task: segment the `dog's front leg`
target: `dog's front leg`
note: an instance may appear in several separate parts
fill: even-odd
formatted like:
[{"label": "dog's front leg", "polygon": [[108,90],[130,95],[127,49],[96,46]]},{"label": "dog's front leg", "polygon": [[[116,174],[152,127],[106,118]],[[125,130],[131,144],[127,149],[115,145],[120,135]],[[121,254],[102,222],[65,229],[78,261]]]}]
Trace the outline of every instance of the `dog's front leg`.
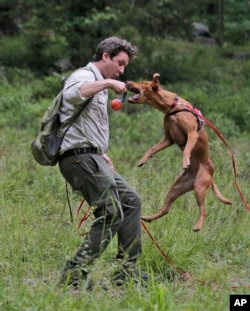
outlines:
[{"label": "dog's front leg", "polygon": [[150,157],[153,157],[153,155],[169,146],[173,144],[168,138],[164,136],[159,142],[148,150],[141,159],[138,163],[137,166],[141,166],[145,164]]},{"label": "dog's front leg", "polygon": [[192,175],[192,174],[189,169],[182,172],[182,174],[178,177],[177,177],[175,181],[169,190],[166,196],[165,201],[162,207],[159,211],[152,215],[148,216],[142,216],[141,219],[145,221],[150,222],[159,218],[169,213],[169,211],[174,201],[182,195],[194,189],[194,181],[195,175]]},{"label": "dog's front leg", "polygon": [[187,169],[189,167],[190,163],[190,161],[191,153],[194,147],[197,142],[198,138],[198,133],[193,131],[188,133],[187,142],[183,151],[183,169]]}]

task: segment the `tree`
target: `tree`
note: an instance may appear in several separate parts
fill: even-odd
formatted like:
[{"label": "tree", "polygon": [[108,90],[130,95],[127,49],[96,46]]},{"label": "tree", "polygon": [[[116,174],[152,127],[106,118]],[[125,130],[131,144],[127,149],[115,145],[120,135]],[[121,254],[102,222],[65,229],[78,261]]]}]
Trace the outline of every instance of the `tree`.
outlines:
[{"label": "tree", "polygon": [[218,19],[218,41],[220,45],[222,45],[224,40],[224,0],[218,0],[218,6],[219,10]]}]

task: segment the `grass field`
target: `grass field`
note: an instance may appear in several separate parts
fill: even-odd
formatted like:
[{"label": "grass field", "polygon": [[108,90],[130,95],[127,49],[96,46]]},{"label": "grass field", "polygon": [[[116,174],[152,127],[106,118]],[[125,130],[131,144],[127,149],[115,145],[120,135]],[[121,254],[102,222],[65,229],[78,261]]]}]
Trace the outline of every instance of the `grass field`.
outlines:
[{"label": "grass field", "polygon": [[[198,217],[198,208],[193,194],[189,193],[177,200],[168,215],[152,223],[145,224],[173,264],[166,261],[145,230],[143,230],[143,252],[139,264],[141,269],[150,273],[150,280],[147,287],[135,287],[132,283],[123,288],[116,288],[111,286],[109,279],[115,268],[116,242],[115,238],[101,258],[96,261],[92,269],[92,274],[95,284],[92,292],[81,291],[77,294],[55,287],[66,259],[72,255],[83,239],[77,233],[78,220],[70,221],[65,190],[65,183],[61,176],[57,167],[52,168],[42,167],[35,163],[30,152],[30,143],[35,136],[26,124],[26,130],[15,126],[2,128],[0,132],[0,150],[5,144],[5,149],[0,160],[0,311],[32,311],[36,310],[57,311],[75,310],[164,311],[229,311],[229,298],[231,294],[250,294],[250,245],[249,214],[236,191],[230,153],[209,129],[211,153],[216,169],[214,177],[218,186],[224,195],[233,201],[233,206],[222,205],[210,191],[206,199],[207,218],[201,231],[196,233],[191,230]],[[175,178],[181,171],[181,153],[175,146],[157,155],[141,168],[136,168],[136,163],[147,149],[161,137],[161,115],[146,109],[142,121],[138,123],[139,117],[128,116],[120,112],[111,114],[111,134],[110,155],[118,171],[132,184],[141,195],[143,203],[143,214],[151,214],[161,207],[167,190]],[[237,180],[243,193],[249,201],[249,164],[249,141],[248,136],[235,140],[231,136],[230,143],[235,152],[238,173]],[[81,199],[77,194],[69,193],[74,215]],[[86,231],[92,220],[91,218],[84,223],[82,230]],[[194,279],[183,278],[182,271],[190,274]],[[108,289],[103,289],[103,282],[107,285]]]}]

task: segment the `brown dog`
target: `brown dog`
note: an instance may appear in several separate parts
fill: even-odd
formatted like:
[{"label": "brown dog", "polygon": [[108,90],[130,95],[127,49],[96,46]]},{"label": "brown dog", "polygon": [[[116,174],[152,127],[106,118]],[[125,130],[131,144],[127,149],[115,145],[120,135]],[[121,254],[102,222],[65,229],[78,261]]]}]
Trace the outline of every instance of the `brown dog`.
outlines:
[{"label": "brown dog", "polygon": [[138,167],[144,165],[148,159],[158,152],[176,143],[183,152],[183,159],[182,164],[184,171],[175,181],[166,196],[163,207],[155,214],[150,216],[143,216],[142,219],[146,221],[151,221],[159,218],[168,213],[173,202],[182,195],[190,191],[194,190],[200,213],[199,219],[193,228],[194,232],[200,230],[206,217],[204,203],[207,190],[211,187],[217,198],[222,202],[226,204],[233,204],[221,194],[213,179],[214,167],[209,155],[208,138],[207,134],[204,128],[202,118],[199,118],[200,112],[188,102],[176,94],[162,89],[158,80],[159,74],[154,74],[152,81],[134,82],[128,81],[126,87],[130,91],[136,94],[127,101],[133,104],[146,104],[152,106],[164,113],[164,125],[165,135],[159,142],[147,151],[138,163]]}]

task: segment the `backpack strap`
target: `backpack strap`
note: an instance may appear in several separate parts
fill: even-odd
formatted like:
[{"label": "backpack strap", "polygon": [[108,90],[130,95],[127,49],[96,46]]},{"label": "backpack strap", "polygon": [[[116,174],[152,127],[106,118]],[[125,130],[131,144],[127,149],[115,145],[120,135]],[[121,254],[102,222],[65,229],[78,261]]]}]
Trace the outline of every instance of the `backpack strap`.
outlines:
[{"label": "backpack strap", "polygon": [[[92,100],[93,98],[93,96],[92,96],[82,104],[80,109],[76,110],[76,112],[67,120],[68,126],[62,135],[62,137],[64,137],[66,133],[74,122],[86,107]],[[81,69],[88,70],[92,71],[95,77],[95,82],[97,79],[95,72],[90,68],[88,67],[83,67],[81,68],[76,70],[76,71]],[[64,85],[66,83],[64,82],[68,79],[64,79],[63,82]],[[62,103],[62,98],[61,101]]]}]

